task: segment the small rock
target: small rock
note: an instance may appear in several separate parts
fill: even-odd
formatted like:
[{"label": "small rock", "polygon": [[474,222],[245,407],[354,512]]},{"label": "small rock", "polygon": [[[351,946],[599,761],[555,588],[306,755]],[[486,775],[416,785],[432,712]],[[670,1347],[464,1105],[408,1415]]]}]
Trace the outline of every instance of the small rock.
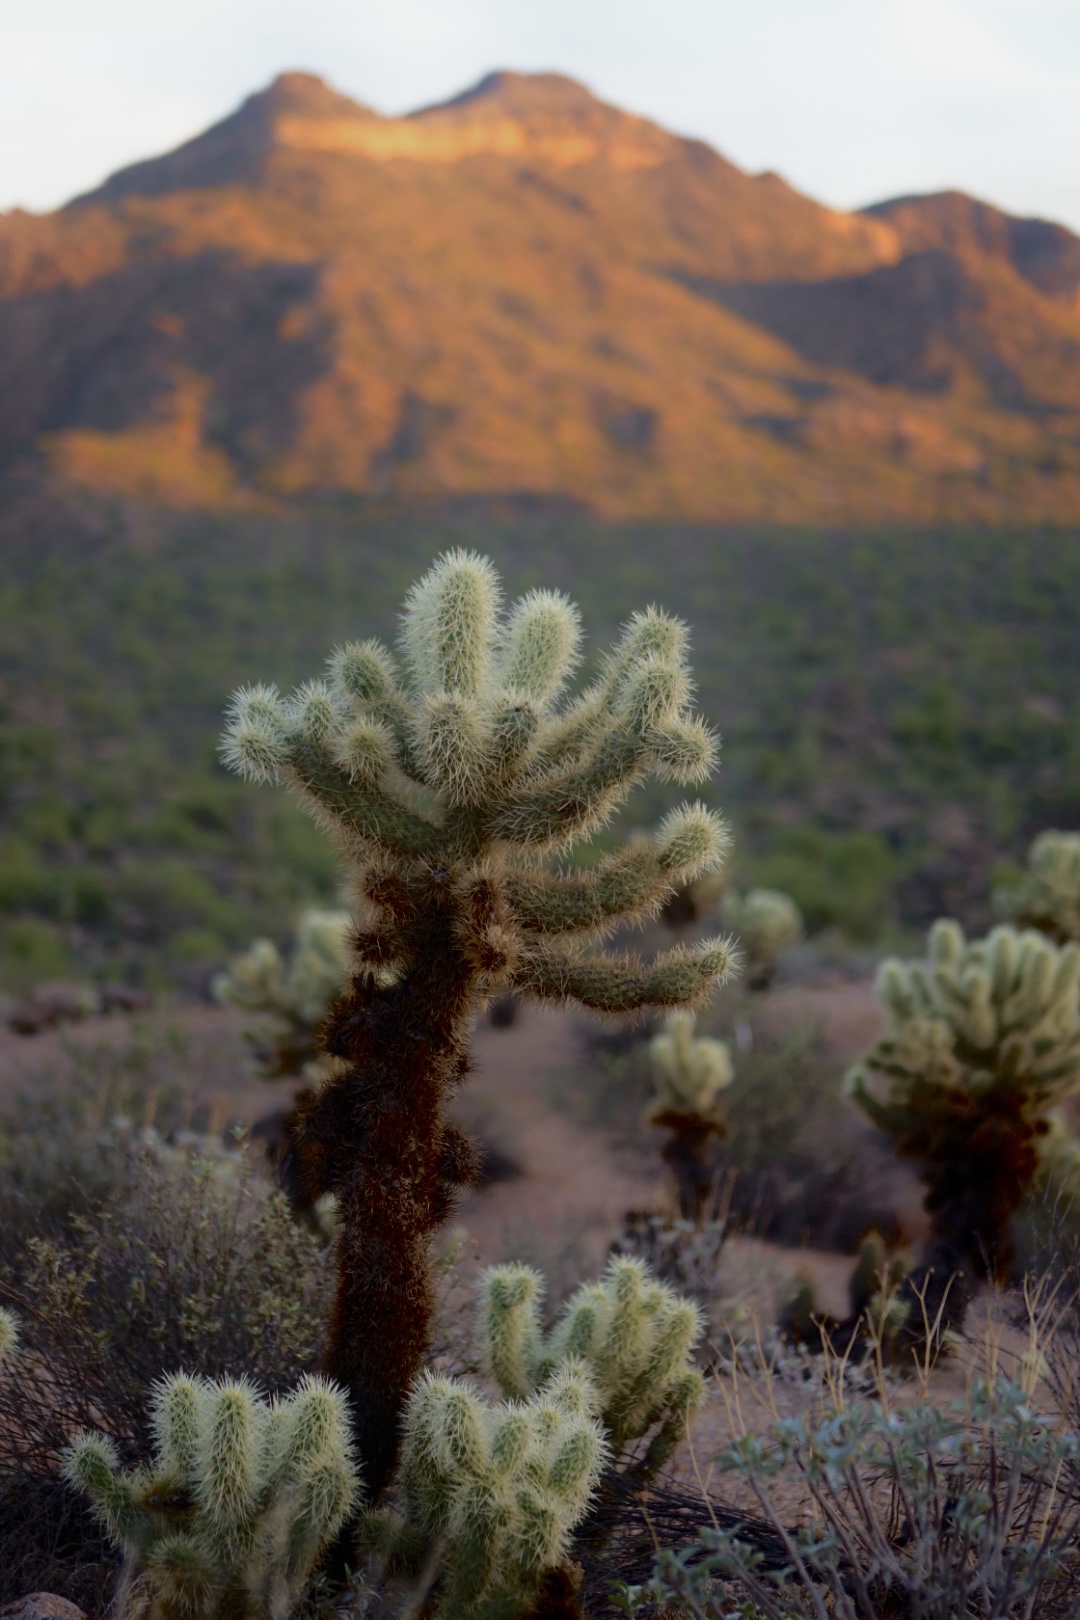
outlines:
[{"label": "small rock", "polygon": [[39,1592],[24,1596],[0,1609],[0,1620],[87,1620],[85,1613],[78,1606],[61,1596],[44,1592]]}]

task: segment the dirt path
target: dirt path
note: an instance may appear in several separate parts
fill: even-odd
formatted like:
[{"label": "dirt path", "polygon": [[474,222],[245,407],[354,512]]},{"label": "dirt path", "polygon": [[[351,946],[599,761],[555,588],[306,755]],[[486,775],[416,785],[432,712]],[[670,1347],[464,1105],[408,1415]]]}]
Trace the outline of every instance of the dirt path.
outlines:
[{"label": "dirt path", "polygon": [[574,1070],[585,1071],[587,1060],[579,1014],[528,1006],[521,1009],[510,1029],[498,1030],[483,1022],[474,1039],[474,1071],[463,1099],[463,1117],[520,1163],[525,1175],[473,1193],[461,1207],[458,1218],[487,1259],[514,1257],[535,1261],[549,1271],[596,1269],[625,1211],[655,1202],[661,1180],[660,1167],[644,1146],[640,1156],[620,1151],[611,1132],[575,1119],[554,1105],[552,1093]]}]

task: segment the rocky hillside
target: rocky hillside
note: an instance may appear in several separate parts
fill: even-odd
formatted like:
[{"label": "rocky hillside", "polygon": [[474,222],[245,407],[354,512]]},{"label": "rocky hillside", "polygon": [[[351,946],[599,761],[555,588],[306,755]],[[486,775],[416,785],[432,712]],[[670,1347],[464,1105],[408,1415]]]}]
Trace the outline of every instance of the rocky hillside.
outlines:
[{"label": "rocky hillside", "polygon": [[495,74],[455,100],[400,119],[384,118],[303,74],[289,74],[177,152],[129,168],[52,216],[0,215],[0,466],[178,507],[251,508],[340,491],[404,498],[568,498],[605,515],[833,522],[1080,519],[1080,239],[1054,224],[1013,218],[958,194],[896,200],[854,215],[829,211],[769,174],[749,177],[712,150],[606,105],[565,77]]}]

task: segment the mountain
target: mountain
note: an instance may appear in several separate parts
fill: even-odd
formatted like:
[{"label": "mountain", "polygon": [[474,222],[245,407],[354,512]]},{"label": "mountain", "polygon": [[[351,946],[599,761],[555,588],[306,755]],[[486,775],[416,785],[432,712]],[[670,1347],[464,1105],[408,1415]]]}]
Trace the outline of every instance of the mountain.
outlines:
[{"label": "mountain", "polygon": [[960,194],[897,199],[851,215],[823,208],[771,174],[748,176],[710,148],[608,105],[562,75],[495,73],[452,101],[389,119],[304,74],[290,73],[177,151],[127,168],[53,215],[0,215],[0,464],[93,490],[183,507],[257,507],[343,491],[407,500],[494,497],[573,500],[606,515],[814,521],[1080,520],[1080,239],[1056,224],[1015,218]]}]

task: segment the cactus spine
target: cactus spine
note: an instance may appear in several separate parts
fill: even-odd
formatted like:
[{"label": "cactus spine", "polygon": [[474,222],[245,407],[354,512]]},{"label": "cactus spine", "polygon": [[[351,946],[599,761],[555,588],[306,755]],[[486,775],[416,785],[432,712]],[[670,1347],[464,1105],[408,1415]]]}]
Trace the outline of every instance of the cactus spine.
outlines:
[{"label": "cactus spine", "polygon": [[155,1620],[258,1620],[290,1613],[323,1551],[344,1522],[357,1498],[359,1485],[343,1394],[323,1379],[306,1378],[287,1399],[266,1402],[245,1382],[215,1382],[176,1374],[161,1381],[151,1397],[155,1455],[151,1469],[124,1473],[111,1440],[89,1431],[78,1437],[65,1456],[65,1476],[88,1495],[98,1519],[127,1556],[129,1581],[125,1613]]},{"label": "cactus spine", "polygon": [[696,1221],[701,1218],[716,1179],[712,1153],[714,1139],[727,1133],[720,1093],[731,1083],[734,1073],[727,1044],[716,1039],[695,1036],[694,1015],[678,1011],[668,1017],[664,1030],[650,1041],[649,1049],[657,1090],[645,1114],[648,1122],[671,1132],[662,1152],[675,1177],[681,1217]]},{"label": "cactus spine", "polygon": [[584,1285],[571,1297],[550,1333],[544,1334],[539,1314],[545,1279],[523,1264],[489,1268],[481,1280],[480,1332],[493,1375],[507,1398],[524,1398],[543,1384],[564,1363],[583,1362],[595,1391],[596,1410],[614,1459],[623,1459],[635,1479],[647,1479],[666,1462],[685,1433],[688,1419],[705,1396],[705,1381],[690,1357],[704,1329],[699,1307],[651,1277],[645,1264],[632,1257],[615,1257],[609,1263],[602,1280]]},{"label": "cactus spine", "polygon": [[1029,853],[1028,870],[1020,884],[996,896],[1000,910],[1019,926],[1037,929],[1058,943],[1080,942],[1080,833],[1050,830],[1041,834],[1034,840]]},{"label": "cactus spine", "polygon": [[1041,935],[998,926],[986,939],[968,943],[956,923],[941,921],[930,932],[925,962],[884,961],[878,973],[877,991],[888,1019],[887,1032],[848,1075],[848,1089],[876,1125],[893,1137],[898,1153],[921,1163],[935,1242],[953,1265],[1004,1275],[1012,1259],[1009,1224],[1033,1185],[1050,1130],[1053,1107],[1080,1088],[1080,944],[1057,948]]},{"label": "cactus spine", "polygon": [[577,610],[555,593],[532,591],[502,615],[498,579],[486,559],[456,551],[440,559],[406,598],[398,658],[375,640],[349,644],[332,654],[327,679],[309,682],[286,700],[271,686],[248,688],[233,700],[223,751],[227,764],[256,780],[286,782],[337,840],[354,874],[353,975],[326,1028],[326,1050],[340,1061],[320,1090],[297,1111],[294,1134],[311,1202],[334,1192],[339,1213],[338,1292],[326,1369],[350,1390],[369,1484],[377,1496],[392,1471],[403,1404],[421,1366],[432,1312],[428,1240],[475,1172],[472,1144],[445,1116],[445,1101],[467,1076],[470,1023],[487,1000],[509,992],[616,1012],[699,1004],[729,972],[732,955],[724,939],[666,953],[649,964],[597,950],[594,942],[621,921],[656,914],[676,885],[720,866],[728,838],[723,824],[700,804],[671,812],[655,837],[578,871],[545,865],[606,822],[633,788],[650,775],[685,783],[705,780],[713,764],[716,742],[691,711],[686,630],[654,608],[633,616],[593,683],[576,698],[564,696],[580,638]]}]

